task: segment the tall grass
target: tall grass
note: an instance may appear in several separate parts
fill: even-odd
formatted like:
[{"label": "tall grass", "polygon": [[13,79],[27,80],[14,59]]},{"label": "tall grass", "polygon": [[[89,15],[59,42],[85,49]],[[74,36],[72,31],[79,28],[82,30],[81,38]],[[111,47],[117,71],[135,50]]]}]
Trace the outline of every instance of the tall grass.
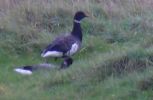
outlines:
[{"label": "tall grass", "polygon": [[[1,37],[5,37],[1,46],[6,44],[11,47],[12,44],[8,41],[12,41],[13,44],[18,44],[12,47],[19,48],[24,47],[26,48],[30,46],[32,47],[35,45],[40,46],[49,42],[50,42],[51,38],[61,32],[66,32],[71,31],[72,25],[72,21],[74,13],[79,10],[82,10],[89,14],[89,19],[83,25],[84,29],[84,33],[89,34],[96,34],[101,35],[105,38],[111,39],[114,41],[121,41],[125,39],[133,37],[134,34],[141,34],[142,31],[146,32],[146,34],[150,34],[152,30],[152,4],[153,0],[128,0],[126,1],[120,0],[68,0],[64,1],[58,0],[5,0],[7,1],[1,0],[0,3],[0,9],[0,33]],[[14,35],[11,38],[10,35]]]}]

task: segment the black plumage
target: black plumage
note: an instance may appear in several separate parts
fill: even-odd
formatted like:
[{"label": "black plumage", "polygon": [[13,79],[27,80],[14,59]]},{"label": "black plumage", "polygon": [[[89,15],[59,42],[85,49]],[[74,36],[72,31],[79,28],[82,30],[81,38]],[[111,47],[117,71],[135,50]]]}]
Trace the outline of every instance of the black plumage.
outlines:
[{"label": "black plumage", "polygon": [[78,13],[77,11],[74,17],[74,20],[72,32],[67,36],[64,36],[56,38],[53,42],[52,40],[52,43],[45,48],[42,53],[41,56],[45,58],[48,57],[64,58],[64,61],[62,64],[61,68],[62,66],[63,68],[63,64],[65,61],[65,64],[66,62],[68,66],[67,67],[70,65],[69,63],[70,62],[65,59],[71,59],[71,63],[73,62],[73,59],[70,57],[74,54],[80,49],[82,40],[82,31],[80,23],[83,18],[87,17],[84,12],[80,11]]},{"label": "black plumage", "polygon": [[58,57],[62,57],[69,56],[71,55],[67,52],[69,52],[71,48],[74,43],[77,43],[80,48],[81,44],[81,41],[72,35],[68,35],[70,36],[60,37],[59,39],[59,37],[55,39],[52,43],[53,44],[48,45],[44,51],[43,51],[41,55],[43,56],[41,57],[45,57],[45,54],[49,51],[55,51],[63,53],[61,54],[63,55]]}]

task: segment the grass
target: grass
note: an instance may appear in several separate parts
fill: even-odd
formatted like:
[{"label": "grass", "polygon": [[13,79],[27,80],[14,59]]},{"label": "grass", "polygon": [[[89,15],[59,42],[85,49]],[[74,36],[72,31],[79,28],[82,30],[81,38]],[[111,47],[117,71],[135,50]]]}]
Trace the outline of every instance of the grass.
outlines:
[{"label": "grass", "polygon": [[[153,94],[152,80],[153,72],[153,54],[152,15],[152,0],[128,0],[126,1],[120,0],[67,0],[63,1],[59,0],[15,0],[15,3],[11,0],[3,1],[5,0],[0,0],[0,72],[0,99],[3,100],[51,100],[49,99],[58,100],[153,100]],[[45,70],[34,72],[34,74],[30,76],[19,75],[12,70],[19,66],[36,64],[44,62],[40,55],[41,50],[52,40],[62,32],[68,33],[67,32],[71,31],[73,15],[77,10],[84,10],[90,17],[82,22],[83,34],[84,35],[82,48],[78,54],[73,56],[74,62],[70,68],[63,70],[56,70],[60,65],[61,59],[56,62],[50,59],[50,62],[55,64],[57,68],[52,70],[45,71]]]}]

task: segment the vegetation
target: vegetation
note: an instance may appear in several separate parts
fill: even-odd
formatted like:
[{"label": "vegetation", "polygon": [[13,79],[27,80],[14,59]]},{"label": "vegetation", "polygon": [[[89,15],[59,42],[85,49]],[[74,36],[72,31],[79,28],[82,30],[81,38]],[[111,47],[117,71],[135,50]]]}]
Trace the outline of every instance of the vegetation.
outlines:
[{"label": "vegetation", "polygon": [[[74,100],[153,100],[153,35],[153,11],[152,0],[0,0],[0,74],[0,100]],[[30,76],[19,75],[13,71],[16,66],[29,65],[43,63],[43,60],[40,56],[41,50],[54,38],[62,32],[68,33],[67,32],[71,31],[73,15],[77,10],[84,10],[90,17],[84,20],[82,24],[84,37],[83,40],[83,46],[80,52],[74,56],[74,63],[70,68],[63,70],[54,69],[49,71],[39,71]],[[60,59],[57,63],[50,59],[50,62],[55,64],[59,67]]]}]

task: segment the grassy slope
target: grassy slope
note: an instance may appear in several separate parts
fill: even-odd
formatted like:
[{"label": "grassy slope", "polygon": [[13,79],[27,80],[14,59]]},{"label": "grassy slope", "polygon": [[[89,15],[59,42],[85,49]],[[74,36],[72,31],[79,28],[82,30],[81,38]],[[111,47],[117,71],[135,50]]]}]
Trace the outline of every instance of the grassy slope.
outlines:
[{"label": "grassy slope", "polygon": [[[146,1],[142,0],[141,1],[137,0],[132,1],[130,0],[125,1],[117,0],[114,3],[113,0],[96,0],[95,2],[87,0],[77,2],[54,0],[54,4],[40,1],[30,3],[30,0],[10,9],[6,7],[2,8],[5,14],[0,16],[0,22],[2,23],[0,27],[0,71],[0,99],[3,100],[51,100],[49,99],[58,100],[153,100],[153,78],[152,80],[153,73],[152,60],[153,49],[152,45],[153,41],[152,30],[152,18],[150,0]],[[60,71],[56,69],[49,71],[42,71],[36,72],[31,76],[25,76],[19,75],[13,72],[14,67],[23,65],[41,63],[44,61],[40,56],[40,50],[54,38],[58,33],[72,29],[71,28],[71,21],[73,13],[78,9],[82,9],[88,12],[91,17],[82,22],[82,26],[84,30],[84,35],[83,48],[78,54],[73,57],[75,60],[74,64],[68,69]],[[78,8],[82,5],[86,5],[80,8]],[[58,62],[55,62],[59,68]]]}]

